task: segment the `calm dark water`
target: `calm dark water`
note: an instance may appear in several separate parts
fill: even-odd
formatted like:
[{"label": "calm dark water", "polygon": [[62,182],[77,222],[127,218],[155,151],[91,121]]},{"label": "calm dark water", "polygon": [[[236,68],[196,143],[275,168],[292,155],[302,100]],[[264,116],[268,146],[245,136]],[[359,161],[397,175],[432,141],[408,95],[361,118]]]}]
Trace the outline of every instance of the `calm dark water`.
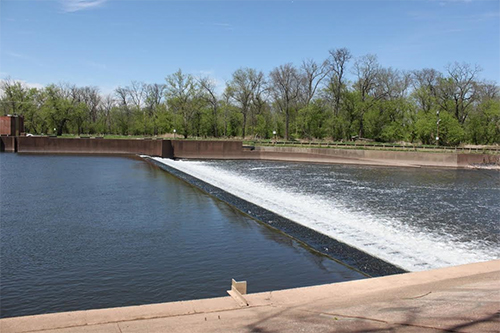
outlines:
[{"label": "calm dark water", "polygon": [[1,201],[0,248],[0,317],[7,317],[65,311],[133,305],[223,296],[230,285],[231,278],[248,281],[249,292],[255,292],[359,279],[363,276],[325,257],[310,251],[281,233],[275,232],[142,160],[110,157],[21,155],[0,154]]}]

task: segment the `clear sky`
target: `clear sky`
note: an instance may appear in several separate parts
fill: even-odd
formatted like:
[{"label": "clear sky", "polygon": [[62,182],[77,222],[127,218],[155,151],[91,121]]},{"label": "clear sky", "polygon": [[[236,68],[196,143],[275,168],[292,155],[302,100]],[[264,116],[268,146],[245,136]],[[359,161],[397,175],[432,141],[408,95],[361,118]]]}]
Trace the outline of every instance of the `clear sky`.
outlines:
[{"label": "clear sky", "polygon": [[500,0],[339,1],[302,1],[298,0],[252,1],[181,1],[161,0],[151,1],[117,0],[66,0],[54,1],[0,0],[0,78],[11,77],[35,85],[63,82],[100,87],[102,92],[108,93],[118,86],[128,85],[132,80],[162,83],[165,77],[180,68],[185,72],[197,75],[210,75],[222,84],[239,67],[252,67],[267,73],[275,67],[290,62],[299,65],[306,57],[322,62],[328,55],[328,50],[343,47],[349,48],[355,57],[370,53],[376,54],[381,65],[404,70],[434,68],[444,72],[447,64],[457,61],[480,65],[483,69],[482,78],[500,83]]}]

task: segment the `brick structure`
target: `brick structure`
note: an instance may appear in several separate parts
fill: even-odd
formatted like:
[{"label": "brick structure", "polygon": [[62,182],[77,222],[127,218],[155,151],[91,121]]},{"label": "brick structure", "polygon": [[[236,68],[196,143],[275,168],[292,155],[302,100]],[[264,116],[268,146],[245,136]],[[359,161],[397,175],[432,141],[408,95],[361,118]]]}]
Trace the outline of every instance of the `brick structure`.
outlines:
[{"label": "brick structure", "polygon": [[20,136],[24,131],[24,119],[22,116],[14,115],[9,115],[5,116],[0,116],[0,135],[5,136]]}]

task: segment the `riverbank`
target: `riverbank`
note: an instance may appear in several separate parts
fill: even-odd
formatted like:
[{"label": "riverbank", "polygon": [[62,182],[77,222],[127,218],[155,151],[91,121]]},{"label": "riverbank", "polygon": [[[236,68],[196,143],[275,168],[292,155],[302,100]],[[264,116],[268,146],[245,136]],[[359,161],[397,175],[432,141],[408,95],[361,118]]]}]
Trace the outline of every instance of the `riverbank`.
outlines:
[{"label": "riverbank", "polygon": [[409,273],[377,278],[302,288],[243,295],[248,306],[228,296],[219,298],[97,310],[80,311],[1,319],[0,330],[5,333],[44,332],[248,332],[355,332],[378,331],[419,332],[499,332],[500,325],[500,260],[491,261],[423,272]]}]

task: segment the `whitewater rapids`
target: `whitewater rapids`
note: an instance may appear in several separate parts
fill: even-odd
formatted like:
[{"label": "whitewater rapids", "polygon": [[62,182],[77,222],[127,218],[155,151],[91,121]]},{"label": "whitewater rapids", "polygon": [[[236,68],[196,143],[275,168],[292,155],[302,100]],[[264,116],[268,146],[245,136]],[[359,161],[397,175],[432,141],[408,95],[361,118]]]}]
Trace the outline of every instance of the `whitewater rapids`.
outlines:
[{"label": "whitewater rapids", "polygon": [[[409,271],[418,271],[496,259],[500,256],[498,249],[492,251],[490,245],[478,240],[459,242],[453,234],[436,233],[404,223],[394,216],[355,207],[343,200],[320,193],[303,193],[301,189],[288,186],[285,190],[276,184],[250,175],[220,167],[209,162],[175,160],[160,158],[151,158],[157,161],[197,178],[239,197],[323,234],[338,240]],[[280,172],[279,168],[275,168],[274,172]]]}]

